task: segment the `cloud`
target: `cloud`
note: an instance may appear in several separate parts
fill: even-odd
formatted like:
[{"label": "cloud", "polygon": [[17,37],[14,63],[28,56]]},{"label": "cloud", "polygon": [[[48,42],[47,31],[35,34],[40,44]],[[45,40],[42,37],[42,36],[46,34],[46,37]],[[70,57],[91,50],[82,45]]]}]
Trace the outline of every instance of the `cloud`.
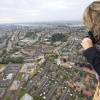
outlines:
[{"label": "cloud", "polygon": [[0,18],[0,21],[12,21],[14,19],[6,18]]},{"label": "cloud", "polygon": [[[63,20],[81,20],[82,18],[82,14],[85,8],[92,2],[94,1],[92,0],[88,0],[84,2],[84,0],[0,0],[0,19],[3,19],[1,20],[0,21],[5,23],[6,22],[25,22],[32,21],[30,22],[39,21],[46,21]],[[6,20],[3,20],[4,19]],[[7,20],[8,19],[10,20]]]},{"label": "cloud", "polygon": [[57,2],[57,0],[56,1],[48,2],[44,3],[46,4],[41,7],[45,9],[56,10],[66,10],[64,9],[68,10],[66,9],[72,9],[74,5],[75,6],[78,6],[80,4],[78,2],[72,3],[74,2],[69,2],[65,1],[61,0],[63,1],[59,0]]}]

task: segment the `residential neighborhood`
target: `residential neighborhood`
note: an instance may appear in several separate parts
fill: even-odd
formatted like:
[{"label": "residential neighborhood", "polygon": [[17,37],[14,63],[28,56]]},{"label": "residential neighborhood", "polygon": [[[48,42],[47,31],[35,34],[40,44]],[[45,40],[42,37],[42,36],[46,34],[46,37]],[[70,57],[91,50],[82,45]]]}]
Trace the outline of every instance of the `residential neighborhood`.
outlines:
[{"label": "residential neighborhood", "polygon": [[33,23],[27,24],[15,24],[1,25],[2,30],[0,30],[0,100],[92,100],[92,99],[94,95],[97,84],[96,75],[96,73],[92,67],[83,56],[83,51],[84,51],[81,45],[80,44],[83,38],[87,35],[87,31],[83,25],[79,22],[75,21],[77,22],[55,23],[39,23],[31,24]]}]

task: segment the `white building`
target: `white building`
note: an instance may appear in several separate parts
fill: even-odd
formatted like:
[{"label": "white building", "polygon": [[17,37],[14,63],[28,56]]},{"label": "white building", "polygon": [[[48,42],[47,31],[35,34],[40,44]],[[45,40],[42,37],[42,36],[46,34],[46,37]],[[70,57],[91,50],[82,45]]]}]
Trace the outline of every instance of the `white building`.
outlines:
[{"label": "white building", "polygon": [[15,73],[11,73],[9,74],[8,75],[6,79],[8,80],[11,80],[13,78],[13,74]]}]

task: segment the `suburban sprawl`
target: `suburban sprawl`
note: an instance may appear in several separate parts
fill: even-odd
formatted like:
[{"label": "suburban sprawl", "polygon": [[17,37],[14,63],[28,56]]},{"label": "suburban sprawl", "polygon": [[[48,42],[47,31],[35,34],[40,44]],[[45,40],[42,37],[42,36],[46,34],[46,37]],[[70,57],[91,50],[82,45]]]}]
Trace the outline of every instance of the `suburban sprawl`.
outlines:
[{"label": "suburban sprawl", "polygon": [[81,43],[82,39],[87,35],[87,31],[85,27],[78,21],[74,21],[76,22],[51,22],[39,23],[9,24],[0,25],[0,100],[92,100],[97,85],[96,74],[92,67],[88,62],[83,56],[84,51],[80,43]]}]

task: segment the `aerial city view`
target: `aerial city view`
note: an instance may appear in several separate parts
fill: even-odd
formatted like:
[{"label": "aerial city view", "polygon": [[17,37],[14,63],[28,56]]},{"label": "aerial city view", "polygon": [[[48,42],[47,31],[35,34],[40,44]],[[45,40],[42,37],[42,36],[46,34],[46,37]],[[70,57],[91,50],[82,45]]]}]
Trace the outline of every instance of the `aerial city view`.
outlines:
[{"label": "aerial city view", "polygon": [[[0,100],[92,100],[94,96],[96,88],[98,83],[96,77],[96,73],[93,68],[83,55],[84,50],[81,44],[83,38],[87,36],[88,31],[82,22],[82,14],[84,10],[93,0],[89,0],[84,3],[79,0],[72,0],[68,1],[62,0],[40,0],[42,1],[36,0],[28,0],[24,1],[16,0],[15,1],[11,0],[3,0],[0,5]],[[83,3],[83,6],[79,5]]]},{"label": "aerial city view", "polygon": [[0,79],[0,96],[1,100],[24,100],[25,96],[28,95],[30,99],[29,100],[67,100],[91,100],[95,91],[97,82],[95,77],[95,73],[91,66],[82,55],[83,51],[83,50],[80,44],[80,43],[83,37],[84,38],[87,33],[86,29],[85,28],[81,23],[82,22],[60,22],[59,23],[53,22],[49,23],[21,24],[0,25]]}]

